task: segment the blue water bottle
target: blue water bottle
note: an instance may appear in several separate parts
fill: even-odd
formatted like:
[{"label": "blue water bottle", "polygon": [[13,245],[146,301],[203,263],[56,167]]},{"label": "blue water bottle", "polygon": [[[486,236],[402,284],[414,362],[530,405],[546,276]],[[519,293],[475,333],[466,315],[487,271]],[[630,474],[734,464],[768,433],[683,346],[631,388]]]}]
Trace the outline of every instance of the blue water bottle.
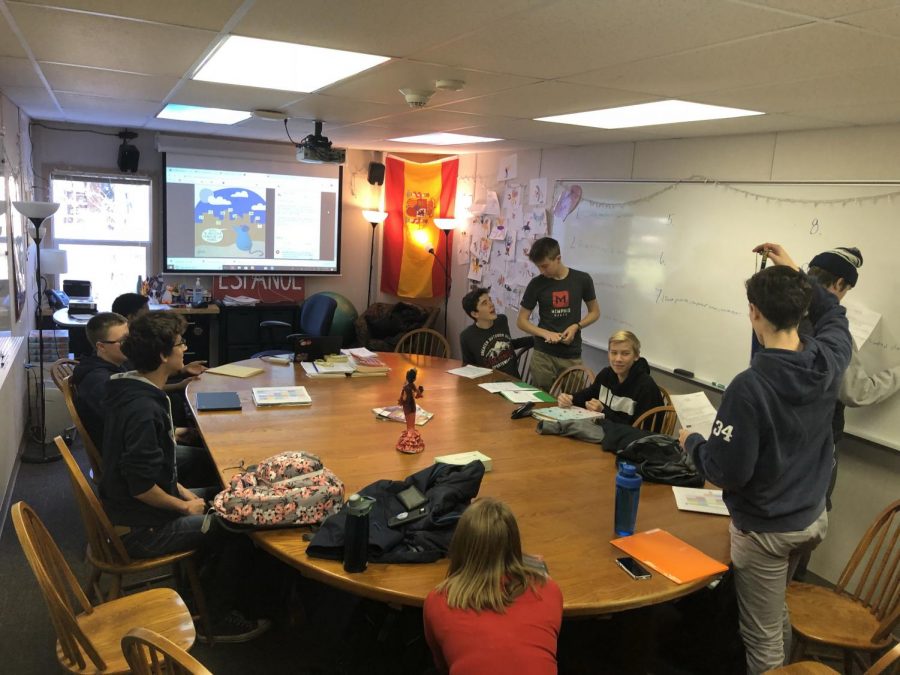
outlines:
[{"label": "blue water bottle", "polygon": [[636,472],[635,466],[627,463],[621,463],[616,479],[616,490],[614,527],[616,534],[620,536],[631,536],[634,532],[639,502],[642,479]]}]

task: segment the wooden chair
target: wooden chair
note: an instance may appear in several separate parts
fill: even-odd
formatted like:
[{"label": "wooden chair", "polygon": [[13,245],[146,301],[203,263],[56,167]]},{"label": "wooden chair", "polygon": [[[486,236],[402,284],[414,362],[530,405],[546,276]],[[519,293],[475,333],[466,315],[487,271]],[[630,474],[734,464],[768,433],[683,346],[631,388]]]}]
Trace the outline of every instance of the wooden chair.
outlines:
[{"label": "wooden chair", "polygon": [[[804,661],[795,663],[771,671],[766,675],[840,675],[837,671],[821,663],[813,661]],[[884,654],[878,661],[865,671],[863,675],[882,675],[887,672],[890,667],[900,662],[900,642],[889,651]]]},{"label": "wooden chair", "polygon": [[658,385],[658,387],[663,402],[662,405],[665,406],[673,406],[671,396],[667,390],[663,387]]},{"label": "wooden chair", "polygon": [[100,452],[89,435],[78,413],[74,400],[76,394],[71,379],[67,376],[57,384],[62,392],[66,406],[79,436],[85,449],[91,468],[91,477],[94,484],[99,484],[102,474],[102,460]]},{"label": "wooden chair", "polygon": [[145,628],[134,628],[120,640],[122,651],[134,675],[213,675],[203,665],[187,652],[165,637]]},{"label": "wooden chair", "polygon": [[675,428],[677,421],[677,417],[675,409],[672,405],[664,405],[652,408],[646,411],[635,420],[632,426],[659,434],[674,435]]},{"label": "wooden chair", "polygon": [[[206,602],[197,573],[194,550],[173,553],[151,558],[132,559],[127,552],[122,541],[68,448],[60,437],[55,437],[55,443],[67,467],[74,493],[86,532],[88,541],[87,558],[92,568],[88,587],[102,603],[104,597],[99,584],[102,574],[110,574],[113,578],[110,589],[105,598],[107,601],[122,597],[124,591],[133,589],[122,586],[124,575],[141,573],[167,566],[181,565],[193,592],[200,619],[203,624],[206,635],[212,635]],[[157,578],[138,584],[142,586],[161,580]]]},{"label": "wooden chair", "polygon": [[74,574],[40,519],[26,503],[20,501],[12,507],[12,519],[17,536],[46,602],[57,637],[57,658],[64,669],[74,673],[129,673],[130,669],[121,650],[121,638],[135,625],[147,627],[164,636],[182,649],[192,647],[196,636],[190,613],[179,595],[172,589],[158,588],[93,606],[80,587]]},{"label": "wooden chair", "polygon": [[533,346],[528,346],[516,350],[515,354],[517,371],[519,375],[520,380],[530,384],[530,373],[531,359],[533,352]]},{"label": "wooden chair", "polygon": [[396,353],[423,355],[449,359],[451,351],[449,343],[445,337],[433,329],[422,328],[413,330],[402,336],[394,349]]},{"label": "wooden chair", "polygon": [[552,385],[548,393],[552,396],[557,397],[562,393],[573,394],[590,385],[595,380],[595,374],[588,367],[577,365],[565,369],[556,379]]},{"label": "wooden chair", "polygon": [[843,652],[845,673],[851,673],[855,660],[866,665],[860,657],[861,652],[870,657],[890,645],[894,628],[900,623],[900,512],[900,499],[880,513],[861,539],[833,590],[808,584],[792,583],[788,586],[786,598],[795,635],[795,646],[792,662],[800,659],[810,641],[836,647]]},{"label": "wooden chair", "polygon": [[71,375],[79,361],[71,359],[65,358],[56,361],[50,365],[50,375],[57,388],[63,390],[62,382]]}]

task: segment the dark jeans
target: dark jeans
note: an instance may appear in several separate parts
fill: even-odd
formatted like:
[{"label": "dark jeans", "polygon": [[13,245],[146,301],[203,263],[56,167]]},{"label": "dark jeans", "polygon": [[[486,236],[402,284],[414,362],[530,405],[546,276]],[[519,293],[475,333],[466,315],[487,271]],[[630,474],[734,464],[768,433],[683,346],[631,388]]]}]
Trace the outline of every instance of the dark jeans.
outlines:
[{"label": "dark jeans", "polygon": [[[197,548],[201,582],[211,616],[214,620],[236,607],[239,591],[239,584],[252,578],[253,556],[253,545],[244,534],[229,532],[220,526],[218,518],[211,517],[207,533],[202,531],[205,515],[181,516],[159,527],[133,527],[131,532],[121,537],[128,554],[135,558],[148,558]],[[216,487],[191,490],[198,496],[210,501],[220,489]]]}]

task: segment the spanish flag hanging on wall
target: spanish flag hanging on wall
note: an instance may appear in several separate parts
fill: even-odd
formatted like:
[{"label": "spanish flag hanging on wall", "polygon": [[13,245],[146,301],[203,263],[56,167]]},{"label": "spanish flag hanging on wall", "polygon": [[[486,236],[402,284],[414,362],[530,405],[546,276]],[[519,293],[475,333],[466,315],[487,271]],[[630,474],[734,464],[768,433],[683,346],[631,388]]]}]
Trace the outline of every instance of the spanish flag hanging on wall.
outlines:
[{"label": "spanish flag hanging on wall", "polygon": [[[422,164],[388,156],[386,160],[385,193],[385,209],[388,214],[383,233],[381,290],[394,295],[412,298],[444,297],[445,293],[445,273],[440,264],[445,264],[448,248],[452,250],[452,230],[446,238],[433,222],[434,217],[454,217],[459,158],[455,158]],[[429,248],[434,248],[435,255],[428,253]]]}]

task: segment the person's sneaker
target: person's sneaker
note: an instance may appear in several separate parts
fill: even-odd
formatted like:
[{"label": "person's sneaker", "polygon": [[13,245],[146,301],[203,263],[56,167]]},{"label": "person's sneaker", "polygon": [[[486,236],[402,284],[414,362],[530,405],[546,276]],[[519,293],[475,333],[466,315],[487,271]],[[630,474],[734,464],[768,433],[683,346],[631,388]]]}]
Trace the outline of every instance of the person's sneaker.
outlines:
[{"label": "person's sneaker", "polygon": [[[239,610],[233,610],[218,619],[213,621],[212,630],[214,642],[229,643],[238,643],[250,641],[262,635],[271,627],[271,621],[267,619],[259,619],[253,620],[247,619]],[[197,633],[197,639],[204,643],[209,641],[201,625]]]}]

